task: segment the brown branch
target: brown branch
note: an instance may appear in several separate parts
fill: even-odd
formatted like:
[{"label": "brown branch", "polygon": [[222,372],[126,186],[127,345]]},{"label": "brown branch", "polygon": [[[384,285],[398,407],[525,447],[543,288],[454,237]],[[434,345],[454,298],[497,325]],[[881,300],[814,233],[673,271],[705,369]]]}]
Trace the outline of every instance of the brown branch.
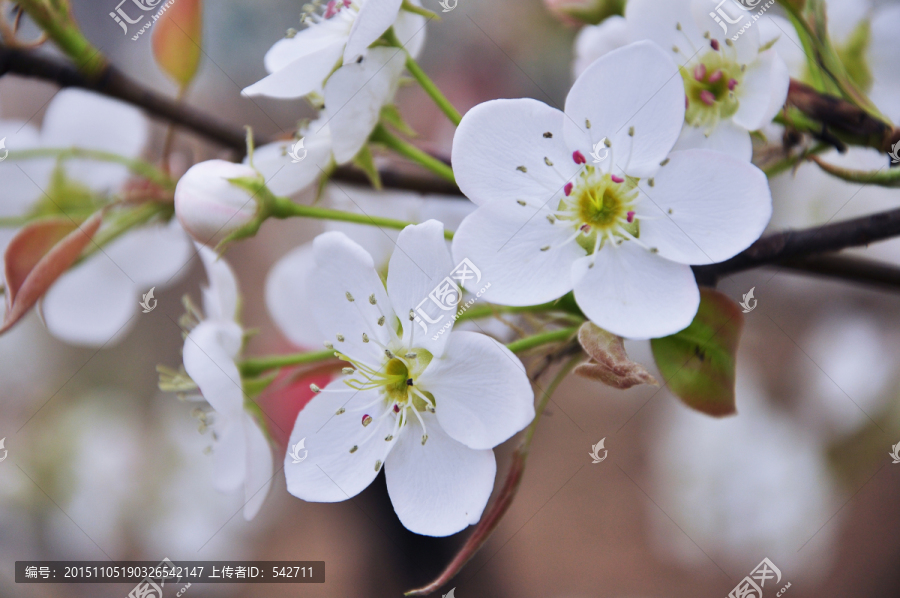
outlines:
[{"label": "brown branch", "polygon": [[[32,51],[25,51],[0,45],[0,75],[12,74],[54,82],[62,87],[79,87],[121,100],[141,108],[154,117],[176,124],[218,144],[243,154],[246,148],[245,132],[240,128],[221,121],[202,111],[185,104],[177,103],[172,99],[146,88],[111,65],[106,67],[98,78],[87,77],[70,64]],[[386,169],[380,171],[382,183],[387,188],[433,194],[461,195],[459,188],[451,183],[431,177],[412,175]],[[364,173],[348,167],[337,168],[332,178],[338,181],[368,186],[370,182]],[[257,134],[256,140],[259,145],[272,141]]]},{"label": "brown branch", "polygon": [[824,255],[792,259],[779,263],[778,266],[799,272],[873,286],[891,290],[900,290],[900,267],[878,261],[858,257],[839,255]]},{"label": "brown branch", "polygon": [[698,281],[704,284],[712,284],[722,276],[762,266],[775,265],[821,253],[830,253],[853,247],[863,246],[900,235],[900,208],[859,218],[802,230],[790,230],[763,236],[746,250],[727,261],[706,266],[697,266],[693,268]]}]

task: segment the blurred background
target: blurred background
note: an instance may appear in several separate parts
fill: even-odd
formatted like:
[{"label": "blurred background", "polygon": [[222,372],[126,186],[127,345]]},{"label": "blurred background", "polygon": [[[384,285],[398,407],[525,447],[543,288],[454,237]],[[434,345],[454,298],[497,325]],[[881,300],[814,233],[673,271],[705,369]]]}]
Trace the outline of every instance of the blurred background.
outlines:
[{"label": "blurred background", "polygon": [[[753,287],[759,306],[747,315],[739,352],[737,416],[717,421],[689,410],[665,389],[642,387],[622,392],[572,377],[561,386],[538,430],[519,495],[491,540],[438,596],[455,587],[455,597],[655,598],[725,596],[765,557],[782,571],[781,584],[764,588],[766,598],[790,582],[789,597],[892,596],[900,589],[900,469],[887,455],[900,436],[900,297],[894,292],[805,277],[777,269],[759,269],[723,280],[719,289],[737,301]],[[200,433],[190,405],[157,390],[156,364],[180,365],[182,295],[197,299],[206,276],[195,259],[176,285],[157,293],[158,309],[142,315],[126,338],[101,350],[72,348],[49,336],[36,313],[0,340],[0,434],[9,456],[0,465],[0,597],[125,596],[134,585],[15,585],[13,566],[15,560],[325,560],[325,585],[192,585],[189,596],[395,597],[436,577],[468,535],[439,539],[416,536],[403,528],[392,511],[382,476],[356,499],[339,504],[305,503],[289,495],[279,474],[258,518],[247,523],[240,514],[242,499],[213,491],[209,437]],[[459,0],[458,7],[430,26],[421,64],[461,112],[494,97],[532,97],[561,108],[571,81],[572,42],[577,31],[554,20],[539,0]],[[266,135],[289,134],[300,118],[313,115],[303,102],[240,97],[240,89],[264,76],[262,56],[289,26],[297,27],[302,3],[289,0],[205,0],[204,59],[187,101],[238,127],[248,124]],[[247,356],[295,350],[273,325],[262,292],[269,269],[287,251],[310,240],[320,229],[315,223],[293,220],[267,223],[257,238],[233,246],[227,253],[243,291],[243,323],[260,331],[247,345]],[[114,0],[73,0],[75,15],[88,37],[120,68],[145,85],[174,96],[176,89],[153,64],[149,36],[131,42],[109,18]],[[398,103],[424,148],[448,156],[454,131],[418,87],[401,89]],[[773,184],[778,204],[788,212],[801,201],[853,202],[855,213],[878,210],[900,196],[834,184],[822,187],[827,197],[798,197],[790,172]],[[8,76],[0,78],[0,117],[39,121],[55,86]],[[261,398],[263,409],[277,424],[276,470],[285,450],[284,441],[309,392],[281,386]],[[176,160],[183,167],[211,157],[238,158],[185,132],[176,140]],[[654,369],[648,342],[627,344],[630,356]],[[515,441],[497,449],[499,487]],[[900,250],[889,244],[868,249],[880,258],[900,262]],[[165,129],[156,121],[150,158],[159,156]],[[604,438],[607,460],[592,465],[588,452]],[[436,0],[424,0],[425,7],[439,11]]]}]

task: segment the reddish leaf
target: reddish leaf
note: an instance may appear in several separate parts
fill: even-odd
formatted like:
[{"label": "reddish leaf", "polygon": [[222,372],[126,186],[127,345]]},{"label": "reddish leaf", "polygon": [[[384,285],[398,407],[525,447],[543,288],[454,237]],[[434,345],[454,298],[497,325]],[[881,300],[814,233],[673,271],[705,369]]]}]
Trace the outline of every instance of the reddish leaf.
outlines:
[{"label": "reddish leaf", "polygon": [[4,262],[7,290],[7,312],[0,333],[7,331],[26,314],[52,285],[78,258],[100,226],[103,217],[99,212],[79,226],[67,218],[46,219],[29,224],[19,231],[7,248],[4,258]]},{"label": "reddish leaf", "polygon": [[202,32],[202,0],[179,0],[169,6],[154,26],[152,42],[152,50],[157,63],[169,76],[183,88],[191,82],[197,72],[201,56]]}]

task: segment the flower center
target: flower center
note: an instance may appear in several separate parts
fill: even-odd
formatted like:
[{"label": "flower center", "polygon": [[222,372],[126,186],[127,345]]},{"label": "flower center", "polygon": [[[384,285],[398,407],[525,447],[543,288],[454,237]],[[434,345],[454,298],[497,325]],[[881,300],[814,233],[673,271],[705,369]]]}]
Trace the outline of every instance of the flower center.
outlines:
[{"label": "flower center", "polygon": [[594,166],[586,165],[579,174],[576,181],[567,185],[564,190],[565,195],[560,201],[558,208],[553,217],[555,223],[571,226],[573,230],[573,239],[589,254],[595,253],[607,241],[618,244],[623,239],[635,239],[639,237],[639,223],[635,209],[639,193],[637,187],[640,180],[632,177],[619,177],[610,173],[604,173]]},{"label": "flower center", "polygon": [[735,94],[735,88],[742,82],[744,68],[735,61],[727,57],[725,51],[713,49],[708,51],[691,67],[679,67],[685,85],[686,103],[686,114],[685,119],[688,124],[697,127],[713,127],[721,120],[729,118],[737,112],[740,103]]},{"label": "flower center", "polygon": [[299,22],[310,25],[316,24],[329,19],[339,14],[353,12],[343,9],[352,9],[357,13],[359,10],[359,4],[349,0],[330,0],[326,3],[321,0],[314,0],[304,5]]}]

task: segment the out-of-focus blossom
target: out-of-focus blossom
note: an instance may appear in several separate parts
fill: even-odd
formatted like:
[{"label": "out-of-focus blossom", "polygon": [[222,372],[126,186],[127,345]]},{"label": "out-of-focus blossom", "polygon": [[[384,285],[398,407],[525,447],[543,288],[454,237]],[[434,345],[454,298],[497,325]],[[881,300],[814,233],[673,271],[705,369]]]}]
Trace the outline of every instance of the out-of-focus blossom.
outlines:
[{"label": "out-of-focus blossom", "polygon": [[676,149],[703,148],[718,151],[749,161],[752,154],[751,132],[759,129],[771,121],[782,107],[787,96],[789,80],[788,68],[775,50],[762,50],[759,28],[751,26],[738,35],[738,28],[752,20],[752,14],[735,10],[737,22],[724,31],[708,13],[716,11],[716,4],[710,0],[628,0],[624,18],[613,18],[597,27],[586,27],[580,32],[576,45],[575,71],[578,75],[597,57],[628,42],[651,40],[670,50],[685,85],[685,126]]},{"label": "out-of-focus blossom", "polygon": [[[312,242],[297,247],[286,254],[274,265],[268,276],[266,284],[266,301],[269,311],[279,328],[291,342],[300,347],[312,348],[321,346],[322,337],[311,313],[310,292],[315,282],[311,275],[315,266]],[[381,193],[362,188],[332,185],[325,189],[324,202],[327,207],[350,212],[417,223],[432,219],[440,221],[449,229],[455,229],[474,208],[470,202],[450,197],[425,197],[412,193]],[[371,255],[376,269],[382,276],[386,276],[389,261],[396,244],[399,231],[366,225],[328,221],[324,225],[325,231],[343,231]]]},{"label": "out-of-focus blossom", "polygon": [[[134,323],[140,295],[152,287],[162,288],[174,282],[190,255],[190,243],[177,223],[150,225],[131,230],[61,276],[45,295],[42,310],[48,328],[53,335],[71,344],[94,346],[108,346],[118,341]],[[77,147],[110,152],[128,158],[139,158],[148,138],[148,122],[138,110],[123,103],[86,91],[71,88],[60,91],[48,105],[41,130],[16,121],[0,121],[0,138],[6,137],[6,148],[13,152],[28,149]],[[84,159],[69,160],[59,165],[48,159],[16,161],[8,159],[0,163],[0,175],[6,188],[0,214],[4,217],[42,216],[65,214],[84,217],[97,208],[91,197],[119,191],[130,176],[123,165]],[[12,237],[12,229],[2,229],[0,245],[3,250]]]},{"label": "out-of-focus blossom", "polygon": [[771,216],[771,199],[765,175],[753,165],[732,156],[706,150],[671,151],[681,131],[684,117],[683,87],[671,58],[654,43],[643,41],[616,50],[595,61],[575,82],[566,100],[565,113],[532,99],[494,100],[475,107],[466,114],[454,138],[452,158],[459,187],[479,208],[463,222],[453,239],[453,253],[458,262],[468,257],[493,285],[485,294],[485,300],[506,305],[532,305],[552,301],[573,290],[579,306],[596,325],[617,335],[632,339],[659,337],[679,331],[691,323],[699,304],[699,292],[690,265],[716,263],[737,254],[758,238]]},{"label": "out-of-focus blossom", "polygon": [[[670,401],[663,419],[665,425],[656,439],[651,458],[654,489],[652,494],[660,509],[653,509],[657,538],[668,554],[687,564],[708,563],[708,558],[742,566],[766,556],[783,569],[795,575],[825,570],[835,527],[822,525],[831,518],[838,507],[833,503],[834,482],[829,472],[823,445],[812,435],[805,432],[784,412],[769,404],[753,373],[747,371],[747,362],[738,366],[737,394],[738,416],[722,420],[709,418]],[[815,534],[816,542],[804,546]]]},{"label": "out-of-focus blossom", "polygon": [[453,271],[453,266],[440,223],[433,220],[403,229],[391,258],[387,282],[381,280],[371,255],[341,232],[321,234],[314,243],[316,266],[313,273],[312,312],[324,337],[352,367],[329,385],[300,412],[290,440],[292,446],[304,440],[309,457],[296,464],[288,454],[285,463],[288,491],[307,501],[336,502],[351,498],[370,485],[384,465],[388,490],[397,515],[406,528],[421,534],[444,537],[478,521],[493,487],[496,465],[492,449],[525,427],[534,417],[533,394],[522,364],[507,348],[485,335],[446,329],[443,334],[422,333],[409,315],[436,285]]},{"label": "out-of-focus blossom", "polygon": [[259,202],[249,191],[230,182],[233,179],[250,179],[259,178],[259,174],[251,167],[222,160],[210,160],[193,165],[179,180],[175,192],[175,207],[177,217],[182,226],[199,244],[213,247],[230,234],[246,225],[255,217]]},{"label": "out-of-focus blossom", "polygon": [[185,370],[199,388],[203,397],[215,411],[206,415],[206,424],[212,429],[213,441],[215,486],[220,492],[231,493],[242,489],[245,502],[243,516],[249,521],[258,513],[269,491],[273,474],[273,462],[269,442],[259,424],[245,408],[245,396],[239,371],[235,361],[240,354],[243,343],[243,330],[237,321],[239,302],[238,287],[233,273],[225,260],[217,260],[215,253],[209,248],[198,246],[207,274],[209,286],[203,290],[204,319],[192,329],[185,341],[183,352]]},{"label": "out-of-focus blossom", "polygon": [[367,53],[369,47],[392,27],[399,41],[406,46],[408,52],[415,57],[424,42],[424,17],[401,9],[402,0],[336,0],[303,13],[302,21],[308,26],[299,32],[295,32],[274,44],[265,57],[265,66],[270,75],[243,90],[246,95],[261,95],[278,98],[298,98],[323,89],[326,81],[339,66],[352,64]]}]

